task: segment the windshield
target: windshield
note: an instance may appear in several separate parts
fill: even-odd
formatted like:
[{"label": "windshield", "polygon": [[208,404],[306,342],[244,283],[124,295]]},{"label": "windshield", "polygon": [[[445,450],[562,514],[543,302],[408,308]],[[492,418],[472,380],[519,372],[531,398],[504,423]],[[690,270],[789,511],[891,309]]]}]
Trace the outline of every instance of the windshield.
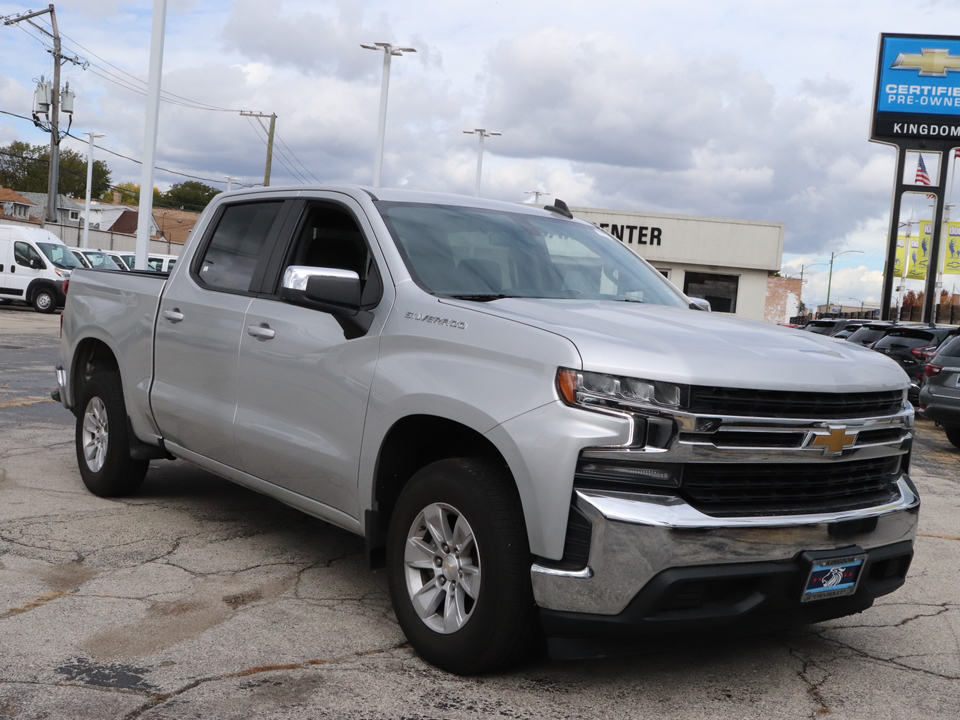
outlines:
[{"label": "windshield", "polygon": [[876,343],[875,348],[889,348],[912,349],[936,344],[936,338],[932,333],[921,331],[907,331],[890,333]]},{"label": "windshield", "polygon": [[592,226],[563,219],[484,209],[439,205],[378,202],[377,206],[397,243],[408,269],[419,286],[433,294],[481,301],[509,297],[609,300],[687,307],[689,302],[659,273],[609,235]]},{"label": "windshield", "polygon": [[861,343],[865,345],[874,342],[883,336],[886,332],[886,328],[881,328],[865,326],[855,331],[848,339],[851,341]]},{"label": "windshield", "polygon": [[123,270],[120,266],[112,257],[101,252],[88,252],[83,253],[90,263],[93,269],[112,270]]},{"label": "windshield", "polygon": [[63,269],[69,269],[82,268],[83,266],[73,255],[67,246],[57,243],[50,243],[38,242],[37,245],[40,250],[55,267]]}]

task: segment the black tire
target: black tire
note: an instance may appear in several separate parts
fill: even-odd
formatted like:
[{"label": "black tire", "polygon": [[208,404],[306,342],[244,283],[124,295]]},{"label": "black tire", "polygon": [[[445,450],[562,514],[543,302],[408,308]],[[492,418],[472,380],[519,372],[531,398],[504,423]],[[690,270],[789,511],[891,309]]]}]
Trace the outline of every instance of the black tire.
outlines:
[{"label": "black tire", "polygon": [[34,293],[32,300],[32,306],[38,312],[45,314],[53,313],[57,308],[57,300],[55,292],[46,287],[42,287]]},{"label": "black tire", "polygon": [[94,375],[84,388],[77,407],[76,440],[76,452],[80,471],[84,484],[91,493],[101,497],[114,497],[130,495],[136,492],[142,483],[149,465],[149,460],[136,460],[130,457],[130,449],[127,418],[120,375],[114,372],[102,372]]},{"label": "black tire", "polygon": [[[507,668],[528,654],[537,636],[538,624],[530,577],[531,558],[519,496],[508,471],[482,460],[457,458],[435,462],[417,472],[402,491],[391,519],[387,542],[387,571],[391,597],[398,621],[415,651],[427,662],[456,674],[475,674]],[[435,522],[445,520],[448,546],[436,541],[424,519],[426,513]],[[418,588],[423,590],[422,618],[416,609],[413,599]],[[460,610],[446,622],[443,612],[445,608]],[[408,545],[411,561],[418,565],[407,565]],[[468,533],[470,540],[457,545]]]},{"label": "black tire", "polygon": [[949,426],[945,428],[948,441],[953,445],[958,448],[960,448],[960,426]]}]

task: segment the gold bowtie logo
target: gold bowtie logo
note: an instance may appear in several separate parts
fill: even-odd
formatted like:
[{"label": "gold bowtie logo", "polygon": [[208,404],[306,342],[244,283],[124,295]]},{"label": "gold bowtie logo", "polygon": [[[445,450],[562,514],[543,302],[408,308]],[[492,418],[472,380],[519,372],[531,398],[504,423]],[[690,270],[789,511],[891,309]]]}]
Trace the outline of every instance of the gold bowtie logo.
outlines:
[{"label": "gold bowtie logo", "polygon": [[855,445],[858,434],[858,431],[847,430],[846,426],[831,426],[829,429],[829,434],[817,434],[810,444],[811,447],[824,447],[824,455],[834,455],[841,454],[844,449],[851,448]]},{"label": "gold bowtie logo", "polygon": [[923,49],[920,54],[911,54],[903,53],[899,54],[892,67],[894,69],[915,69],[921,77],[946,77],[949,71],[960,71],[960,57],[950,55],[950,50],[930,49]]}]

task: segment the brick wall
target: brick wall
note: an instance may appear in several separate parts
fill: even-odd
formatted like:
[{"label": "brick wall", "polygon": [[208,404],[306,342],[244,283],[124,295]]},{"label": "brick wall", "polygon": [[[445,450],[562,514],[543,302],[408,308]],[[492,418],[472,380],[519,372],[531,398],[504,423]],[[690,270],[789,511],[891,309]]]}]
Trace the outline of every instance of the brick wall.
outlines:
[{"label": "brick wall", "polygon": [[778,277],[772,276],[768,278],[766,298],[764,313],[764,322],[775,324],[789,322],[790,318],[799,314],[799,304],[801,293],[801,282],[799,278]]}]

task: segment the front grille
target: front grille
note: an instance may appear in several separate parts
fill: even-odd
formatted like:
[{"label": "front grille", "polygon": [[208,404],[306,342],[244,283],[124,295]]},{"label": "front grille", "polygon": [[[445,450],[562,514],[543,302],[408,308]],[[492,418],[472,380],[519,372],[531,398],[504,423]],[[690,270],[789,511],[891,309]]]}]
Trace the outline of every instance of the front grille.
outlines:
[{"label": "front grille", "polygon": [[778,418],[805,418],[828,419],[877,417],[897,414],[902,410],[903,394],[900,390],[876,392],[829,393],[757,390],[717,387],[692,386],[690,390],[690,407],[684,409],[696,414]]},{"label": "front grille", "polygon": [[708,515],[722,517],[760,515],[786,515],[844,511],[875,506],[894,500],[899,496],[895,483],[899,473],[900,457],[831,463],[771,464],[692,464],[685,466],[679,494],[692,506]]}]

